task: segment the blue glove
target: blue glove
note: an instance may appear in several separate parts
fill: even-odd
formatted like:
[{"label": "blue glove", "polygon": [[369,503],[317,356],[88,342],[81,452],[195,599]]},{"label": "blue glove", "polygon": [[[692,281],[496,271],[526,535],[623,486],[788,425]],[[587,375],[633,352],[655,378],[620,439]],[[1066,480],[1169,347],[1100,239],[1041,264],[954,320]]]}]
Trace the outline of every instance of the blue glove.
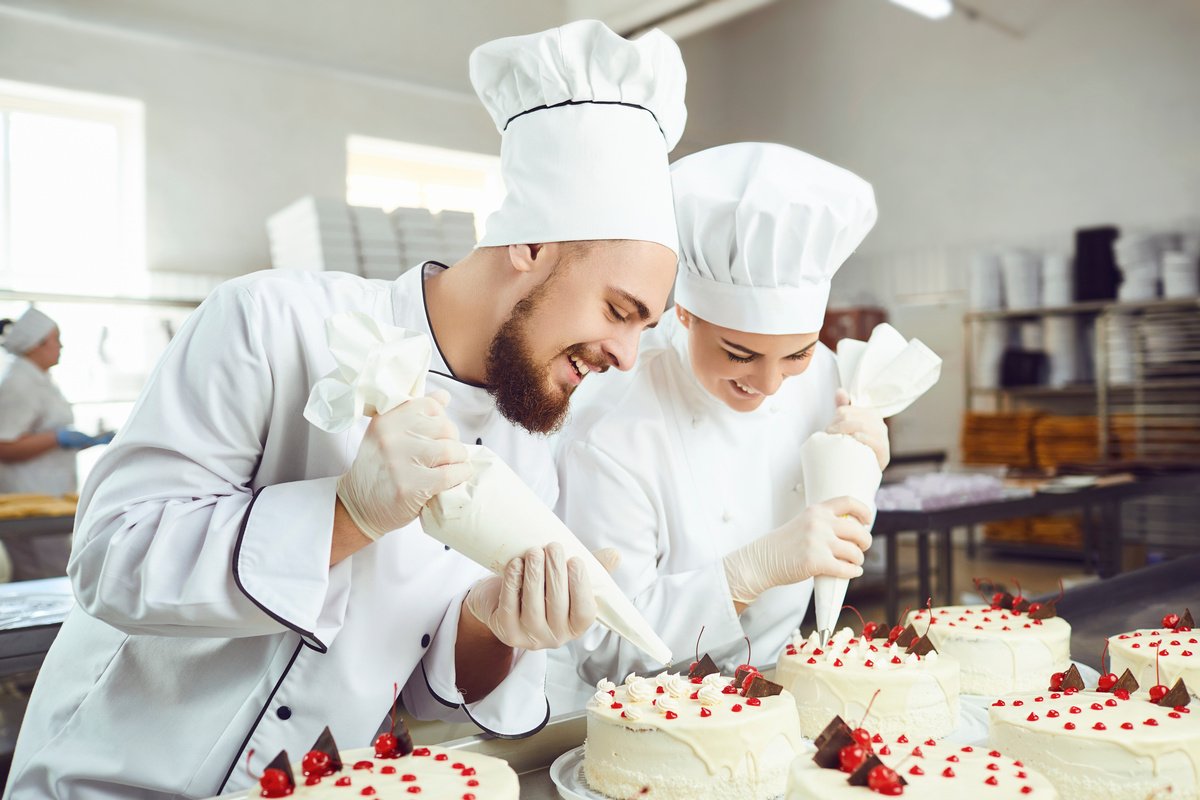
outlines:
[{"label": "blue glove", "polygon": [[115,431],[111,431],[102,433],[95,437],[93,437],[93,444],[100,445],[110,443],[115,436]]},{"label": "blue glove", "polygon": [[56,430],[55,433],[58,444],[61,448],[71,450],[82,450],[101,443],[99,439],[72,428],[65,427]]}]

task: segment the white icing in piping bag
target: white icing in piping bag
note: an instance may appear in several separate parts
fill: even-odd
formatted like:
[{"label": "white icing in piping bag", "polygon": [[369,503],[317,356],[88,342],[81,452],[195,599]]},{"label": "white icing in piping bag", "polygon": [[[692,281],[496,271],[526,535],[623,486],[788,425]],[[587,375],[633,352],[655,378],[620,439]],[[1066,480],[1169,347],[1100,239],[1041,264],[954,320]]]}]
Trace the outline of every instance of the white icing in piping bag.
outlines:
[{"label": "white icing in piping bag", "polygon": [[[843,338],[838,344],[837,358],[840,381],[850,396],[851,404],[875,409],[885,418],[902,411],[935,384],[940,375],[941,359],[919,340],[906,341],[893,327],[885,323],[874,329],[868,342]],[[847,435],[818,432],[803,444],[801,454],[807,505],[817,504],[840,496],[851,496],[870,507],[872,523],[875,515],[875,498],[882,476],[874,452],[866,445]],[[814,606],[816,625],[824,647],[834,630],[845,600],[849,580],[817,575],[814,579]]]}]

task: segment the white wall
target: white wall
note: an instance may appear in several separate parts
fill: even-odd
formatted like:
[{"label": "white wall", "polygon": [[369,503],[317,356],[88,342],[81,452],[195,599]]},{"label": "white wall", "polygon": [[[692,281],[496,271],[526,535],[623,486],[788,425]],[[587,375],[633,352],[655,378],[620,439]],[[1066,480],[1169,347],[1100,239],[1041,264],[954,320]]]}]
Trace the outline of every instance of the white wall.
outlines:
[{"label": "white wall", "polygon": [[146,103],[147,259],[150,269],[235,275],[270,266],[264,218],[304,193],[340,197],[345,193],[345,139],[350,133],[498,154],[500,137],[472,93],[355,79],[282,61],[277,63],[154,40],[0,13],[0,78],[134,98]]},{"label": "white wall", "polygon": [[956,446],[962,402],[962,272],[971,247],[983,244],[1036,244],[1069,248],[1074,228],[1099,223],[1167,228],[1200,216],[1200,6],[1193,0],[1036,0],[969,3],[997,16],[1022,12],[1023,35],[1015,36],[959,15],[933,23],[881,0],[793,0],[781,2],[684,43],[690,76],[703,76],[711,90],[689,93],[689,137],[711,143],[753,139],[784,142],[855,170],[874,184],[881,210],[878,226],[835,281],[833,304],[874,301],[888,306],[893,318],[947,356],[942,384],[907,415],[897,419],[896,450]]}]

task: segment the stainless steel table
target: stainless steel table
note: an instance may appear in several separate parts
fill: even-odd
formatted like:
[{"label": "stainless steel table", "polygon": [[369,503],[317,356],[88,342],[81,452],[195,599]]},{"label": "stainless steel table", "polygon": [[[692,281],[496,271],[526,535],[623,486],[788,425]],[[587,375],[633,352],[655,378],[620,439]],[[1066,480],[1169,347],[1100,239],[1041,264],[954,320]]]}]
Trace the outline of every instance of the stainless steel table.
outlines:
[{"label": "stainless steel table", "polygon": [[[1083,510],[1085,564],[1104,579],[1116,575],[1121,568],[1120,504],[1127,499],[1156,494],[1184,494],[1200,492],[1200,472],[1191,471],[1140,477],[1132,482],[1084,488],[1069,492],[1040,492],[1029,496],[927,511],[879,511],[871,534],[886,539],[887,566],[885,606],[888,621],[896,621],[900,610],[898,560],[898,536],[910,533],[917,535],[918,587],[915,606],[924,606],[927,597],[934,597],[937,605],[954,605],[951,542],[953,528],[1009,519],[1039,515],[1077,507]],[[937,538],[937,594],[933,590],[933,570],[930,553]]]}]

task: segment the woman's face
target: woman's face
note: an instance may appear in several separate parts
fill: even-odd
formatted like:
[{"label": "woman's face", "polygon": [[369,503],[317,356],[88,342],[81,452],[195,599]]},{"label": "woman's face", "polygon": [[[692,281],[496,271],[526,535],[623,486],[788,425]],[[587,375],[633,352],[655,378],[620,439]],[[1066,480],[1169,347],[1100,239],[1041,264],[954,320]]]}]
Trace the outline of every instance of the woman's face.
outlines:
[{"label": "woman's face", "polygon": [[47,337],[25,353],[25,357],[43,370],[47,370],[59,363],[62,348],[59,331],[56,327]]},{"label": "woman's face", "polygon": [[697,379],[708,392],[737,412],[750,412],[758,408],[768,396],[774,395],[786,379],[804,372],[809,367],[819,333],[770,335],[749,333],[719,326],[699,318],[677,304],[675,311],[684,327],[688,329],[691,366]]}]

